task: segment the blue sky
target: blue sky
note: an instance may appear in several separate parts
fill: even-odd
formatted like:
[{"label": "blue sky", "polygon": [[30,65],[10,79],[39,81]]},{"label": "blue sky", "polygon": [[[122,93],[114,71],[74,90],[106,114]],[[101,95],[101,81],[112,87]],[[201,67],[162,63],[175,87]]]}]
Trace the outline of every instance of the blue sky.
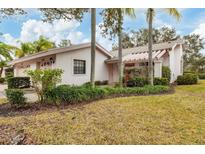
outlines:
[{"label": "blue sky", "polygon": [[[84,42],[88,42],[90,39],[90,15],[89,13],[85,15],[82,23],[75,21],[66,22],[64,21],[55,21],[52,25],[47,23],[43,23],[41,20],[41,14],[35,9],[27,9],[28,13],[26,16],[20,16],[12,17],[8,19],[4,19],[0,24],[0,32],[3,34],[0,39],[6,43],[14,45],[18,45],[19,40],[23,42],[32,41],[36,40],[40,35],[44,35],[49,38],[49,39],[58,43],[62,39],[70,39],[75,44]],[[155,18],[154,27],[157,28],[164,26],[168,26],[173,27],[178,31],[176,32],[182,35],[186,35],[191,33],[195,33],[199,34],[203,37],[205,37],[205,9],[200,9],[179,9],[182,15],[180,22],[176,22],[173,18],[168,16],[162,9],[157,9]],[[146,9],[136,9],[136,19],[131,19],[125,16],[124,24],[123,26],[125,30],[137,30],[140,28],[146,28],[147,26],[145,13]],[[98,26],[102,21],[99,13],[97,16],[97,41],[106,48],[110,50],[113,42],[108,39],[104,38],[100,35],[100,30]],[[97,13],[101,12],[100,9],[97,9]]]}]

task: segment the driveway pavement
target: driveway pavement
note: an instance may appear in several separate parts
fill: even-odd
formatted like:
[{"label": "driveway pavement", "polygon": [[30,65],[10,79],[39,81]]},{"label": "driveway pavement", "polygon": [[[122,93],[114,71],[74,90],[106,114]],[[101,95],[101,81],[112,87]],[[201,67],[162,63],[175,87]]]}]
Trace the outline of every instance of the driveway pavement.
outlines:
[{"label": "driveway pavement", "polygon": [[0,84],[0,98],[6,98],[5,93],[5,89],[7,89],[7,85],[5,84]]},{"label": "driveway pavement", "polygon": [[[25,97],[26,97],[28,102],[35,102],[39,99],[38,98],[36,94],[33,90],[29,89],[27,90],[25,90]],[[6,98],[5,91],[6,88],[7,90],[7,85],[5,84],[0,84],[0,98]]]}]

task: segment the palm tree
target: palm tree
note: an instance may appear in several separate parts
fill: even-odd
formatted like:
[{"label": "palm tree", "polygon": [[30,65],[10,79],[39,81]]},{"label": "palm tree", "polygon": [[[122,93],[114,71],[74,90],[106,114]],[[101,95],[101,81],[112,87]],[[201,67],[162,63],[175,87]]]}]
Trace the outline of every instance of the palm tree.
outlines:
[{"label": "palm tree", "polygon": [[[151,85],[153,85],[153,72],[152,55],[152,47],[153,39],[152,37],[153,33],[152,35],[153,28],[152,30],[153,21],[155,14],[155,10],[153,8],[149,8],[147,11],[147,17],[148,27],[149,25],[148,30],[148,75],[150,82]],[[177,9],[173,8],[169,8],[165,9],[162,9],[165,11],[170,15],[177,19],[179,22],[179,20],[181,16]]]},{"label": "palm tree", "polygon": [[15,47],[8,45],[2,42],[0,42],[0,57],[2,61],[2,58],[6,60],[11,60],[12,58],[12,52],[15,48]]},{"label": "palm tree", "polygon": [[119,86],[122,87],[123,79],[123,72],[122,55],[122,38],[123,24],[123,20],[125,15],[129,16],[133,18],[135,17],[135,10],[131,8],[116,8],[112,9],[108,8],[109,9],[103,9],[101,13],[100,14],[102,15],[103,19],[103,24],[100,25],[100,27],[102,31],[101,33],[102,33],[104,37],[109,36],[110,38],[111,39],[116,37],[117,35],[118,41],[118,58],[119,56],[118,65],[119,83]]},{"label": "palm tree", "polygon": [[20,48],[16,48],[15,52],[15,56],[17,56],[19,58],[23,57],[30,54],[36,53],[42,51],[44,51],[55,47],[55,44],[44,37],[42,36],[40,36],[39,39],[33,42],[24,42],[26,43],[21,42],[21,44]]},{"label": "palm tree", "polygon": [[50,48],[54,48],[55,46],[55,44],[54,43],[50,41],[46,38],[44,36],[40,36],[38,40],[33,42],[34,52],[38,52],[50,49]]},{"label": "palm tree", "polygon": [[7,66],[6,65],[6,62],[12,60],[12,53],[15,48],[15,47],[8,45],[2,42],[0,42],[0,78],[1,76],[3,71],[3,67]]},{"label": "palm tree", "polygon": [[125,8],[123,9],[119,8],[118,10],[117,8],[118,16],[118,54],[119,60],[118,65],[119,81],[119,86],[122,87],[123,83],[123,69],[122,54],[122,31],[123,27],[122,29],[123,21],[123,15],[126,15],[131,17],[135,17],[135,13],[134,9],[130,8]]},{"label": "palm tree", "polygon": [[15,51],[15,56],[19,58],[23,57],[30,54],[34,53],[34,51],[33,44],[31,42],[27,42],[25,43],[21,42],[21,45],[19,49],[18,47]]},{"label": "palm tree", "polygon": [[95,85],[95,58],[96,42],[96,10],[95,8],[91,8],[91,68],[90,81],[93,88]]},{"label": "palm tree", "polygon": [[7,64],[5,60],[1,60],[0,63],[0,77],[1,77],[3,72],[3,68],[7,66]]}]

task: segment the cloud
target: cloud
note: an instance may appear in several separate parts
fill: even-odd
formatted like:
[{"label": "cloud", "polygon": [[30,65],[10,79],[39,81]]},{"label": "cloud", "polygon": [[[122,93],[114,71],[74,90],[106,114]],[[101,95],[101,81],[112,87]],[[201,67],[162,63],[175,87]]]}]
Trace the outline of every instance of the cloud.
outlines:
[{"label": "cloud", "polygon": [[[72,44],[77,44],[81,43],[90,42],[90,38],[86,37],[82,32],[77,29],[80,25],[80,23],[74,20],[72,21],[67,22],[63,20],[57,20],[52,23],[54,24],[47,23],[40,20],[39,20],[30,19],[24,22],[23,23],[21,29],[19,38],[15,38],[11,35],[7,33],[2,35],[1,38],[3,42],[16,46],[20,46],[20,41],[23,42],[32,42],[36,40],[42,35],[49,39],[57,44],[63,39],[70,39]],[[113,41],[109,40],[108,38],[104,38],[101,34],[101,30],[97,24],[96,27],[96,41],[102,45],[104,47],[109,50],[111,50]]]},{"label": "cloud", "polygon": [[53,24],[47,23],[41,21],[33,20],[29,20],[23,23],[22,30],[21,28],[20,40],[24,42],[32,41],[36,40],[42,35],[57,43],[58,43],[63,39],[69,39],[74,43],[78,43],[83,37],[83,33],[75,30],[80,26],[80,23],[74,20],[70,21],[58,20],[54,21]]},{"label": "cloud", "polygon": [[154,21],[154,27],[159,28],[165,27],[172,28],[172,25],[169,24],[165,22],[158,17],[156,17]]},{"label": "cloud", "polygon": [[18,46],[19,44],[20,43],[16,41],[19,40],[22,42],[31,42],[36,40],[42,35],[49,39],[57,44],[63,39],[70,39],[73,44],[81,43],[84,38],[85,40],[85,37],[82,32],[77,30],[77,29],[80,25],[80,23],[74,20],[71,21],[57,20],[52,23],[47,23],[40,20],[38,20],[30,19],[24,22],[21,28],[20,37],[18,38],[14,38],[12,35],[8,34],[4,34],[0,37],[3,39],[3,42],[13,45]]},{"label": "cloud", "polygon": [[100,24],[96,25],[96,41],[101,45],[108,50],[111,50],[112,48],[112,44],[114,42],[109,39],[104,37],[103,37],[101,33],[102,31],[100,27],[98,26],[103,23],[98,23]]},{"label": "cloud", "polygon": [[190,34],[198,34],[203,38],[205,38],[205,23],[203,23],[199,24],[199,26]]},{"label": "cloud", "polygon": [[[204,39],[205,37],[205,23],[203,23],[199,24],[199,26],[192,32],[190,33],[192,34],[196,34],[200,35],[200,37]],[[202,48],[201,53],[205,54],[205,49],[203,49]],[[203,40],[204,41],[205,43],[205,40]]]},{"label": "cloud", "polygon": [[19,46],[19,44],[18,39],[17,39],[13,37],[8,33],[4,34],[1,36],[3,42],[7,44],[9,44],[15,46]]}]

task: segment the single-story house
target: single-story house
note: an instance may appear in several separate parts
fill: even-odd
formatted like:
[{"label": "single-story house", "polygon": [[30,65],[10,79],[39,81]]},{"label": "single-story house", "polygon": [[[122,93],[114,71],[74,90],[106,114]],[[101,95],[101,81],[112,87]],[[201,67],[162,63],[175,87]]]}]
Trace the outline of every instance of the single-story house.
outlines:
[{"label": "single-story house", "polygon": [[[85,44],[73,45],[68,47],[51,49],[41,52],[30,55],[10,61],[8,64],[14,68],[14,76],[26,76],[25,70],[30,69],[61,68],[64,72],[62,76],[62,84],[71,84],[80,85],[90,80],[91,54],[91,43],[83,43]],[[162,66],[168,66],[171,71],[171,82],[175,81],[178,75],[181,75],[183,71],[183,44],[182,40],[175,40],[177,41],[164,42],[166,43],[153,44],[153,55],[154,77],[162,77]],[[109,52],[96,42],[96,56],[95,81],[101,81],[108,80],[109,84],[116,83],[118,80],[118,50]],[[136,69],[147,68],[148,60],[148,46],[140,46],[142,47],[137,47],[125,49],[122,50],[123,56],[123,61],[125,73],[126,76],[126,72],[130,76],[130,70]],[[141,70],[142,75],[146,71]]]}]

